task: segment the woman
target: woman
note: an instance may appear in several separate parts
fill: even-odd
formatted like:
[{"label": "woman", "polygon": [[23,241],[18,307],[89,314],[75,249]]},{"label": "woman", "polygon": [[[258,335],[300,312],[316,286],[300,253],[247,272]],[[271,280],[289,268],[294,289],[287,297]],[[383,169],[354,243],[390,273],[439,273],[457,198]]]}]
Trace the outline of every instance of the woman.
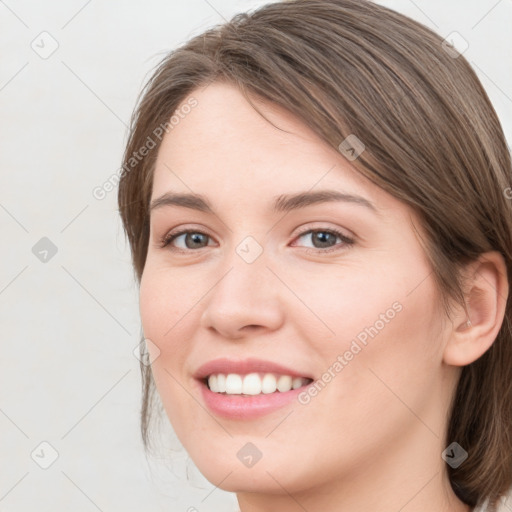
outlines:
[{"label": "woman", "polygon": [[198,35],[164,59],[142,92],[125,152],[118,201],[140,287],[140,312],[144,332],[142,434],[147,448],[155,388],[174,430],[200,471],[216,486],[236,493],[241,511],[429,511],[509,510],[506,500],[512,481],[512,314],[509,287],[512,264],[511,160],[499,121],[482,86],[464,58],[424,26],[383,7],[361,0],[297,0],[271,4]]}]

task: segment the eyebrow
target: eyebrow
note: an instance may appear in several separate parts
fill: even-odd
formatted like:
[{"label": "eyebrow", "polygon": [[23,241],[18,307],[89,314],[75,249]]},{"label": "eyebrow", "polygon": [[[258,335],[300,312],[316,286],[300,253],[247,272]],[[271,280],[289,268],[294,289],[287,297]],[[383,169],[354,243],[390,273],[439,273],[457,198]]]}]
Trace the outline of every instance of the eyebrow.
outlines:
[{"label": "eyebrow", "polygon": [[[273,213],[287,212],[316,204],[327,202],[347,202],[365,207],[377,214],[379,214],[378,210],[372,202],[361,196],[333,190],[322,190],[311,192],[311,191],[285,195],[275,196],[272,208]],[[213,208],[209,201],[203,196],[198,194],[167,192],[152,201],[149,208],[150,212],[165,206],[180,206],[214,214]]]}]

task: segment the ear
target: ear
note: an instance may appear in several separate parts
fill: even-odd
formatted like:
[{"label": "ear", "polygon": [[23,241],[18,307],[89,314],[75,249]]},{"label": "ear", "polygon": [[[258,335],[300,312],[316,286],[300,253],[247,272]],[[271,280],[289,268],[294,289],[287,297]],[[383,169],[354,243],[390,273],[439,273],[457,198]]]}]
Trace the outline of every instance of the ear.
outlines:
[{"label": "ear", "polygon": [[476,261],[470,263],[465,270],[466,280],[466,309],[458,307],[452,317],[452,327],[444,350],[443,361],[447,364],[455,366],[466,366],[479,358],[491,347],[497,336],[503,322],[509,290],[506,265],[503,256],[497,251],[483,253]]}]

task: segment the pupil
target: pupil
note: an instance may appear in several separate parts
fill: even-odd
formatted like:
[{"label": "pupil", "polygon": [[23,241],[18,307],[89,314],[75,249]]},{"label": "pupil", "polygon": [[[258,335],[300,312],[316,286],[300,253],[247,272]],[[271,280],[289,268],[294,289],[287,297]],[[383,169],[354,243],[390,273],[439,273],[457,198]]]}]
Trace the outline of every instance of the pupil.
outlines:
[{"label": "pupil", "polygon": [[333,237],[331,233],[323,232],[319,232],[318,231],[317,236],[320,240],[320,244],[324,244],[327,242],[328,242],[329,237]]},{"label": "pupil", "polygon": [[[201,240],[200,240],[204,235],[198,233],[194,233],[196,234],[189,235],[192,240],[192,244],[197,243],[201,243]],[[190,248],[188,243],[186,247]]]}]

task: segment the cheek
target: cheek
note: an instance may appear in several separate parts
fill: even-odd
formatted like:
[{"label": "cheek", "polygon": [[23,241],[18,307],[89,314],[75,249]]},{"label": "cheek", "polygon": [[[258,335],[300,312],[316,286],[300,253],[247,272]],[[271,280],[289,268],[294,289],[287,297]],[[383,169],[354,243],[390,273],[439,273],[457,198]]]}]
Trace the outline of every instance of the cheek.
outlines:
[{"label": "cheek", "polygon": [[376,271],[356,272],[331,279],[315,279],[314,283],[323,283],[323,288],[318,286],[302,287],[303,297],[307,297],[307,304],[322,321],[310,313],[307,320],[296,317],[295,321],[301,323],[301,331],[314,347],[315,356],[320,355],[325,372],[321,378],[338,383],[329,387],[336,396],[331,398],[349,408],[376,401],[379,408],[382,403],[382,391],[394,400],[391,388],[412,403],[422,399],[423,394],[432,383],[441,364],[443,341],[441,334],[441,320],[432,276],[422,280],[416,277],[428,275],[428,269],[410,266],[407,273],[395,266],[381,264]]},{"label": "cheek", "polygon": [[424,409],[436,384],[441,366],[443,341],[439,333],[441,323],[437,308],[434,282],[429,278],[411,293],[413,286],[392,286],[383,290],[376,289],[373,297],[369,295],[366,302],[360,304],[360,313],[354,305],[347,310],[347,335],[336,344],[337,353],[332,353],[330,359],[334,361],[338,354],[344,356],[343,368],[340,373],[334,399],[346,410],[359,417],[360,424],[371,424],[377,416],[381,420],[380,429],[389,431],[414,419],[408,410],[420,411]]},{"label": "cheek", "polygon": [[185,341],[191,338],[190,323],[194,315],[193,302],[194,297],[188,297],[185,293],[187,289],[179,293],[175,290],[181,289],[175,278],[170,278],[170,271],[154,272],[151,268],[147,268],[141,279],[139,298],[139,303],[142,326],[147,348],[149,354],[156,353],[157,357],[151,358],[151,370],[156,387],[162,399],[168,414],[172,415],[172,409],[183,406],[183,402],[189,396],[182,393],[183,370],[186,366],[190,344]]},{"label": "cheek", "polygon": [[194,287],[182,285],[178,277],[174,273],[167,271],[159,271],[146,268],[141,279],[139,297],[140,316],[145,337],[151,339],[163,353],[167,350],[173,339],[177,339],[183,335],[184,322],[182,322],[186,315],[193,312],[193,305],[200,300],[201,294],[194,291]]},{"label": "cheek", "polygon": [[[436,336],[439,324],[435,307],[434,291],[431,279],[427,280],[411,294],[412,287],[392,284],[390,278],[387,289],[376,285],[374,292],[356,304],[345,301],[339,312],[337,324],[337,338],[331,343],[318,343],[316,350],[321,352],[326,372],[320,379],[326,383],[304,408],[305,422],[314,415],[315,427],[311,437],[328,438],[342,431],[347,442],[345,447],[332,448],[332,453],[325,453],[325,467],[330,468],[339,465],[344,456],[349,460],[363,460],[380,454],[385,446],[391,446],[419,424],[416,414],[423,419],[432,404],[432,394],[439,376],[441,342]],[[387,323],[378,316],[387,313]],[[287,432],[290,438],[294,432]]]},{"label": "cheek", "polygon": [[[370,268],[362,268],[358,265],[344,266],[336,269],[333,266],[310,270],[299,275],[290,272],[283,278],[301,301],[294,301],[294,308],[283,305],[286,309],[286,314],[293,315],[293,323],[300,325],[303,338],[309,340],[313,346],[324,354],[332,354],[333,350],[348,349],[352,340],[356,338],[363,344],[389,330],[389,325],[400,322],[404,315],[404,304],[410,300],[407,294],[410,288],[402,275],[389,265],[385,267],[380,261],[380,265]],[[309,277],[304,281],[304,274]],[[412,308],[408,307],[413,315]]]},{"label": "cheek", "polygon": [[171,279],[169,270],[159,272],[147,266],[140,282],[139,302],[142,325],[145,338],[151,340],[146,345],[151,355],[151,349],[159,355],[151,363],[151,370],[157,391],[161,398],[168,416],[179,437],[184,435],[180,428],[183,418],[183,411],[195,411],[196,405],[185,390],[186,384],[183,380],[182,371],[187,362],[189,344],[185,342],[190,336],[189,328],[191,316],[194,312],[192,306],[194,297],[190,297],[183,293],[177,293],[180,287],[174,274]]}]

